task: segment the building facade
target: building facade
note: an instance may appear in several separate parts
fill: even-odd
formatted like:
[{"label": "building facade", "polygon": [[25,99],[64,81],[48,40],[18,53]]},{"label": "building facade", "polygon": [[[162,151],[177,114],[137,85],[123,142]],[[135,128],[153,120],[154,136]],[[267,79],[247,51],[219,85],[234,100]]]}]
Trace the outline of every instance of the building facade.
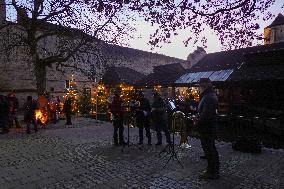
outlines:
[{"label": "building facade", "polygon": [[280,13],[272,23],[272,24],[264,29],[264,36],[265,40],[264,43],[267,44],[271,44],[275,43],[284,42],[284,16]]},{"label": "building facade", "polygon": [[[129,68],[146,75],[153,72],[154,66],[164,65],[176,62],[181,62],[186,65],[187,61],[155,53],[153,53],[116,45],[108,44],[101,41],[99,44],[94,44],[95,48],[91,49],[92,52],[82,54],[74,58],[67,61],[65,65],[75,65],[79,68],[84,68],[88,73],[84,73],[77,69],[70,67],[63,67],[59,70],[55,65],[46,68],[46,82],[45,84],[47,92],[57,95],[55,96],[64,94],[71,78],[74,78],[78,86],[78,88],[87,87],[91,88],[94,83],[100,80],[107,68],[112,67],[117,67],[121,66]],[[24,101],[27,95],[31,95],[36,96],[36,82],[34,72],[34,67],[25,47],[20,46],[9,53],[4,49],[0,50],[0,93],[6,94],[12,91],[16,91],[21,103]],[[20,32],[17,27],[12,26],[8,28],[0,31],[1,37],[0,46],[3,47],[5,42],[13,40],[10,34]],[[59,45],[60,41],[57,37],[50,37],[41,42],[42,46],[52,52]],[[4,5],[4,0],[0,0],[0,25],[6,23],[6,9]],[[64,30],[64,28],[47,23],[50,27],[57,27]],[[80,36],[81,31],[74,30],[69,28],[68,30],[73,30],[70,32],[77,32]],[[46,51],[42,51],[40,56],[45,56]],[[18,15],[18,21],[19,23],[21,17]],[[100,58],[97,57],[99,54]]]}]

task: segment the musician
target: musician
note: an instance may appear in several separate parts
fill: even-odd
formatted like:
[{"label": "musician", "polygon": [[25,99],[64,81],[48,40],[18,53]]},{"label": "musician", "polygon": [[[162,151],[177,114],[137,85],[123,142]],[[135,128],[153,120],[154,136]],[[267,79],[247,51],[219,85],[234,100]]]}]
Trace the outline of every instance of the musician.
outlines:
[{"label": "musician", "polygon": [[151,137],[150,128],[149,117],[151,110],[151,108],[150,103],[148,99],[144,97],[144,95],[142,91],[139,91],[138,94],[136,106],[136,112],[135,110],[136,116],[136,122],[139,129],[139,143],[137,144],[142,145],[143,143],[143,130],[145,127],[146,135],[146,136],[148,140],[148,145],[151,145]]},{"label": "musician", "polygon": [[216,93],[214,92],[212,84],[209,78],[201,78],[199,83],[200,89],[200,95],[201,99],[198,108],[199,119],[198,120],[198,128],[200,135],[201,144],[208,163],[207,169],[205,173],[199,177],[205,179],[219,179],[219,156],[215,145],[215,141],[217,132],[217,111],[218,101]]},{"label": "musician", "polygon": [[[119,88],[115,90],[113,99],[112,101],[109,105],[110,112],[112,113],[113,117],[113,122],[114,130],[113,137],[114,141],[114,145],[118,146],[119,145],[124,145],[126,144],[124,140],[124,133],[123,118],[125,110],[124,109],[123,105],[123,101],[120,96],[121,94],[121,89]],[[119,135],[118,137],[118,133],[119,131]],[[119,142],[118,140],[119,137]]]},{"label": "musician", "polygon": [[167,142],[169,145],[171,142],[171,140],[167,122],[166,105],[159,93],[154,93],[154,101],[152,105],[152,111],[151,109],[152,115],[152,117],[157,134],[157,138],[158,142],[157,141],[156,145],[162,145],[162,136],[161,131],[164,130]]}]

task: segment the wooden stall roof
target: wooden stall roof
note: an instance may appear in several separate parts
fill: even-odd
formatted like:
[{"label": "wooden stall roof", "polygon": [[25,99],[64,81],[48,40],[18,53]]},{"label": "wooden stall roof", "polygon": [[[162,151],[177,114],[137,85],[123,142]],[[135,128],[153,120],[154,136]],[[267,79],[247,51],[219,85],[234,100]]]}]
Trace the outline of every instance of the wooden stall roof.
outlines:
[{"label": "wooden stall roof", "polygon": [[183,74],[184,74],[186,70],[184,68],[180,63],[172,63],[174,64],[170,64],[158,66],[154,67],[154,72],[146,76],[142,79],[137,82],[136,83],[137,86],[153,86],[157,85],[168,86],[172,84]]},{"label": "wooden stall roof", "polygon": [[206,77],[210,79],[215,82],[219,82],[223,83],[229,81],[257,80],[276,79],[282,78],[284,74],[283,71],[284,60],[283,62],[284,54],[283,52],[284,48],[284,43],[277,43],[269,45],[264,45],[234,50],[220,52],[208,54],[195,65],[191,68],[184,74],[175,81],[175,85],[189,85],[197,83],[201,77]]},{"label": "wooden stall roof", "polygon": [[105,73],[102,78],[102,82],[105,84],[110,85],[116,85],[121,83],[125,83],[131,85],[135,84],[137,81],[142,79],[145,75],[132,69],[125,67],[110,67]]},{"label": "wooden stall roof", "polygon": [[246,59],[246,63],[238,69],[229,77],[228,81],[251,81],[249,82],[256,81],[284,81],[284,49],[280,49],[276,51],[262,52],[249,54],[245,55]]}]

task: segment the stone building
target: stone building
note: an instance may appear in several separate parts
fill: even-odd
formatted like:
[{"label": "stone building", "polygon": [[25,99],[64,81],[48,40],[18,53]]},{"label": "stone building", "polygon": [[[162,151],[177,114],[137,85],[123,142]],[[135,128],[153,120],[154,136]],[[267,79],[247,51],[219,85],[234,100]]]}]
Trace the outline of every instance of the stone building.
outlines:
[{"label": "stone building", "polygon": [[202,47],[197,47],[197,48],[193,53],[189,54],[187,58],[188,63],[186,66],[182,65],[187,69],[193,66],[197,63],[204,57],[205,57],[207,53],[206,52]]},{"label": "stone building", "polygon": [[264,31],[264,36],[265,40],[264,43],[266,44],[270,44],[275,43],[284,42],[284,16],[280,13],[272,23],[272,24],[265,28]]},{"label": "stone building", "polygon": [[[62,95],[68,86],[69,81],[73,75],[79,89],[83,86],[89,87],[91,88],[95,81],[98,81],[103,75],[107,68],[112,67],[126,67],[146,75],[153,72],[154,66],[164,65],[176,62],[180,62],[186,66],[187,61],[155,53],[148,52],[121,46],[108,44],[101,41],[98,46],[96,43],[98,54],[103,57],[99,59],[94,57],[93,52],[89,54],[85,52],[84,59],[75,58],[66,62],[66,64],[71,64],[88,71],[88,74],[84,74],[77,69],[71,68],[65,68],[61,71],[58,71],[55,66],[47,68],[45,85],[47,92],[57,95]],[[36,83],[33,71],[34,67],[31,63],[31,58],[24,47],[20,47],[10,53],[0,51],[0,93],[6,94],[11,91],[15,91],[21,103],[24,101],[27,95],[31,95],[36,96]],[[51,51],[61,42],[56,36],[40,42],[43,46]],[[6,41],[12,40],[9,34],[13,31],[19,32],[16,27],[12,26],[6,30],[1,31],[2,37],[0,47]],[[68,28],[48,23],[46,23],[45,29],[53,28],[63,30],[70,30],[67,32],[73,32],[79,35],[85,35],[83,32],[76,29]],[[4,0],[0,0],[0,25],[7,22],[6,19],[6,9],[4,5]],[[21,20],[21,15],[17,16],[19,23]],[[45,55],[43,50],[40,55]],[[89,60],[85,62],[86,58]],[[98,41],[95,38],[94,41]]]}]

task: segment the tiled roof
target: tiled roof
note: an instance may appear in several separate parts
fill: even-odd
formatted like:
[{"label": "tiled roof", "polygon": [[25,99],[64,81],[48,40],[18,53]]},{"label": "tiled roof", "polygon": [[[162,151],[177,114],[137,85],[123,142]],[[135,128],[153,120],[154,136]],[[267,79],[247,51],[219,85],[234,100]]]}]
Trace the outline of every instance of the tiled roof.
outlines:
[{"label": "tiled roof", "polygon": [[119,83],[133,84],[144,77],[144,75],[132,69],[125,67],[112,67],[108,69],[103,76],[102,81],[105,84],[112,85],[121,84]]},{"label": "tiled roof", "polygon": [[158,66],[154,67],[154,72],[148,75],[141,80],[140,80],[135,84],[138,85],[148,86],[161,85],[170,85],[174,83],[185,71],[185,70],[181,64],[179,63],[173,63],[175,64],[170,64]]},{"label": "tiled roof", "polygon": [[232,81],[253,81],[276,80],[284,80],[284,43],[274,43],[276,44],[258,46],[235,50],[215,53],[209,54],[207,55],[193,67],[187,70],[185,74],[184,74],[176,80],[175,84],[196,84],[201,77],[205,77],[210,78],[213,82]]},{"label": "tiled roof", "polygon": [[282,25],[284,25],[284,17],[281,13],[279,14],[278,15],[275,19],[270,26],[267,27],[272,27]]},{"label": "tiled roof", "polygon": [[280,50],[263,53],[260,53],[250,54],[246,56],[246,63],[232,74],[228,80],[231,81],[263,81],[280,80],[284,81],[284,49]]},{"label": "tiled roof", "polygon": [[245,60],[245,56],[243,55],[254,53],[258,53],[272,51],[282,49],[284,49],[284,43],[276,43],[274,44],[257,46],[233,50],[225,51],[214,53],[212,53],[208,54],[195,65],[191,68],[190,67],[189,72],[215,71],[224,70],[235,69],[241,66],[241,65]]}]

